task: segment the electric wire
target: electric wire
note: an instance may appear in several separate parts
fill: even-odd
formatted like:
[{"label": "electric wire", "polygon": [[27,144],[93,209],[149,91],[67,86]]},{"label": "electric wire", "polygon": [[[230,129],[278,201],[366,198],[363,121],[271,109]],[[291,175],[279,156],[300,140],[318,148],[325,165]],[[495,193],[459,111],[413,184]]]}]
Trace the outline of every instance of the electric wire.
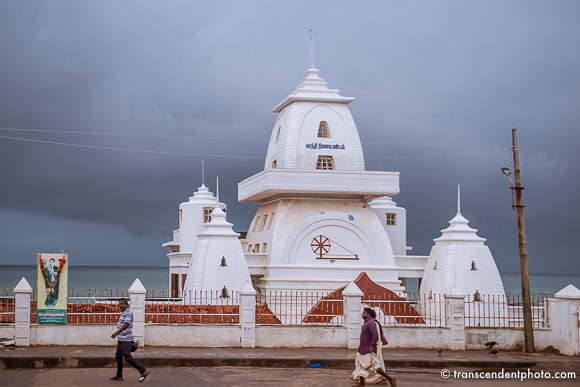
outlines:
[{"label": "electric wire", "polygon": [[[10,136],[0,135],[0,138],[29,142],[96,149],[110,150],[142,153],[207,157],[218,157],[244,159],[265,159],[265,156],[248,156],[198,153],[180,152],[148,150],[103,146],[44,140]],[[202,136],[180,135],[145,134],[125,133],[101,132],[70,131],[35,129],[7,128],[3,126],[0,130],[28,132],[76,134],[103,135],[126,136],[155,137],[180,138],[213,139],[211,140],[227,140],[266,141],[265,139],[249,138],[220,137]],[[493,150],[455,153],[430,154],[416,155],[388,156],[377,156],[365,157],[365,159],[392,159],[421,158],[440,157],[470,155],[486,153],[491,153],[509,151],[504,149],[497,149]],[[408,145],[453,146],[465,147],[476,146],[478,145],[427,144],[395,143],[386,142],[382,143],[378,142],[374,142],[371,144]]]},{"label": "electric wire", "polygon": [[49,133],[72,134],[99,135],[124,136],[147,137],[174,138],[184,138],[207,139],[215,140],[258,141],[267,141],[266,139],[260,138],[249,138],[227,137],[198,136],[186,135],[177,135],[155,134],[131,133],[100,132],[76,131],[53,130],[37,129],[11,128],[1,127],[0,130],[13,131],[32,132]]},{"label": "electric wire", "polygon": [[434,157],[442,157],[453,156],[468,155],[488,153],[504,152],[508,152],[512,149],[495,149],[497,150],[479,151],[470,152],[454,153],[435,154],[427,155],[417,155],[395,156],[382,156],[364,157],[367,159],[390,159],[411,158]]},{"label": "electric wire", "polygon": [[[11,128],[5,127],[0,127],[0,130],[26,132],[50,133],[71,134],[100,135],[146,137],[171,138],[187,138],[198,139],[221,140],[246,141],[271,141],[266,138],[230,137],[197,136],[191,135],[178,135],[156,134],[130,133],[102,132],[76,131],[53,130],[43,129]],[[362,144],[369,145],[387,145],[410,146],[442,146],[465,147],[486,147],[493,146],[495,145],[468,144],[432,143],[414,143],[369,141]]]},{"label": "electric wire", "polygon": [[160,151],[136,149],[122,148],[100,146],[92,145],[68,143],[59,142],[42,140],[30,139],[6,136],[0,135],[0,138],[2,138],[48,144],[87,148],[98,149],[122,151],[144,153],[162,154],[173,155],[193,156],[210,157],[216,157],[250,159],[265,159],[265,157],[259,156],[245,156],[231,155],[209,154],[204,154],[180,152],[176,152]]}]

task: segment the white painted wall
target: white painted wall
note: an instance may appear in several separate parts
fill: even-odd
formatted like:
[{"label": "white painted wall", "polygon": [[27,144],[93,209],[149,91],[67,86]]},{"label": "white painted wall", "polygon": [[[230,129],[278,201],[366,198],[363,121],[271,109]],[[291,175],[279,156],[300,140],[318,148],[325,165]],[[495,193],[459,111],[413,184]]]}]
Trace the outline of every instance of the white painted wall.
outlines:
[{"label": "white painted wall", "polygon": [[[374,210],[388,235],[395,255],[403,256],[407,254],[406,225],[406,211],[403,207],[398,207],[391,197],[385,196],[373,200],[369,202],[370,207]],[[395,214],[396,218],[395,225],[387,225],[386,216],[388,214]]]},{"label": "white painted wall", "polygon": [[241,327],[238,325],[190,325],[168,324],[146,324],[146,334],[145,345],[150,346],[168,346],[191,347],[241,347]]},{"label": "white painted wall", "polygon": [[[272,161],[277,159],[277,167],[283,169],[316,169],[316,162],[319,155],[333,156],[336,170],[364,170],[364,158],[356,126],[347,106],[339,103],[323,104],[316,102],[296,102],[282,111],[283,119],[277,121],[272,132],[273,148],[267,155],[265,167],[268,169],[272,167]],[[319,126],[322,121],[326,122],[330,133],[330,138],[322,138],[318,137]],[[281,135],[279,143],[275,144],[278,128],[281,128]]]},{"label": "white painted wall", "polygon": [[1,338],[5,338],[10,340],[14,339],[15,328],[15,324],[7,324],[4,323],[0,324],[0,336]]},{"label": "white painted wall", "polygon": [[[241,331],[239,325],[191,325],[169,324],[145,324],[145,346],[175,346],[208,347],[240,347],[240,336]],[[117,340],[110,337],[116,329],[116,324],[79,324],[53,325],[31,324],[31,345],[89,345],[112,346],[117,345]]]},{"label": "white painted wall", "polygon": [[[523,350],[524,346],[524,335],[523,328],[484,328],[466,327],[466,349],[481,349],[485,348],[484,343],[491,341],[497,341],[499,350]],[[552,332],[551,328],[536,328],[534,331],[534,339],[536,350],[540,351],[553,344],[551,340]]]},{"label": "white painted wall", "polygon": [[395,262],[398,267],[399,278],[422,278],[428,261],[429,256],[416,256],[406,255],[402,256],[398,255],[395,255]]},{"label": "white painted wall", "polygon": [[383,327],[384,333],[389,343],[386,349],[393,348],[406,348],[431,349],[448,348],[450,340],[450,329],[446,327],[440,327],[436,328],[432,327],[415,327],[411,328],[399,327]]},{"label": "white painted wall", "polygon": [[116,346],[117,340],[110,337],[116,330],[116,324],[64,324],[60,325],[52,324],[31,324],[30,329],[30,345],[87,345]]},{"label": "white painted wall", "polygon": [[[262,270],[265,274],[259,285],[263,290],[308,290],[331,291],[352,281],[364,270],[373,281],[395,291],[402,291],[389,238],[376,213],[361,200],[315,199],[289,198],[264,203],[256,214],[246,237],[246,243],[251,246],[267,244],[268,256]],[[338,259],[318,259],[311,246],[313,239],[321,234],[331,239],[330,251],[324,256]],[[261,229],[262,220],[266,214],[270,219],[274,213],[274,222]],[[338,258],[354,257],[350,252],[358,254],[358,260],[343,260]]]},{"label": "white painted wall", "polygon": [[277,347],[296,348],[313,348],[322,347],[341,348],[346,347],[347,335],[347,331],[346,327],[340,326],[298,326],[276,325],[256,325],[256,347],[273,348]]},{"label": "white painted wall", "polygon": [[[169,324],[146,324],[145,346],[213,347],[240,347],[241,329],[239,325],[191,325]],[[347,328],[343,326],[295,326],[273,325],[256,325],[256,347],[272,348],[279,347],[295,347],[314,348],[319,347],[346,348]],[[48,325],[32,324],[31,329],[31,345],[87,345],[116,346],[116,340],[109,337],[115,330],[115,324],[90,324]],[[450,330],[445,327],[436,328],[426,327],[384,327],[384,332],[389,344],[386,348],[406,348],[429,349],[448,348]],[[466,328],[466,349],[484,349],[483,343],[492,340],[497,341],[501,350],[517,350],[523,347],[523,330],[515,328]],[[536,347],[540,350],[554,344],[551,340],[552,333],[550,328],[534,329]],[[10,334],[2,334],[4,327],[0,327],[0,335],[10,338]]]}]

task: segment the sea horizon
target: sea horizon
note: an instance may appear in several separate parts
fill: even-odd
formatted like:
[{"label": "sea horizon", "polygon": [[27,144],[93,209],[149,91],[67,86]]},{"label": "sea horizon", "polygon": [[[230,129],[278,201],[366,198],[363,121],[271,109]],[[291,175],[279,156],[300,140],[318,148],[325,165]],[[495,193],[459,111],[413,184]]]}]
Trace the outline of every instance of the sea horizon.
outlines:
[{"label": "sea horizon", "polygon": [[[116,265],[99,266],[95,265],[75,265],[69,266],[68,285],[69,291],[78,289],[105,290],[128,289],[137,277],[148,290],[168,291],[169,277],[169,266],[150,266]],[[553,297],[555,293],[570,284],[580,288],[580,274],[560,274],[530,273],[531,294],[535,295]],[[23,277],[26,278],[32,288],[37,289],[36,265],[0,265],[0,288],[5,292],[7,288],[11,291]],[[520,273],[500,273],[506,294],[521,294]],[[408,279],[408,292],[413,293],[417,292],[418,279]]]},{"label": "sea horizon", "polygon": [[[104,265],[106,266],[98,265],[90,265],[76,264],[72,267],[124,267],[139,268],[143,267],[154,268],[166,268],[169,266],[161,265],[145,265],[141,266],[137,265]],[[575,274],[563,273],[528,273],[531,275],[559,275],[566,276],[570,275],[575,276],[580,276],[580,273]],[[0,264],[0,268],[8,266],[17,266],[36,267],[36,264]],[[511,275],[520,274],[519,272],[500,272],[501,275]]]}]

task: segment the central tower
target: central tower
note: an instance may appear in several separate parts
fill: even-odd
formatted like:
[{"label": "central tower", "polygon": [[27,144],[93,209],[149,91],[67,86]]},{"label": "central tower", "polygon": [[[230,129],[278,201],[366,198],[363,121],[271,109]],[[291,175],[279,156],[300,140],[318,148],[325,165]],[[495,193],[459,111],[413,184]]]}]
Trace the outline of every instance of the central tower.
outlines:
[{"label": "central tower", "polygon": [[328,88],[326,82],[318,76],[318,70],[311,66],[297,89],[272,110],[279,114],[272,132],[263,170],[238,184],[238,199],[242,202],[261,202],[261,206],[253,218],[244,245],[255,287],[261,290],[320,290],[331,291],[354,280],[363,270],[377,283],[394,290],[401,290],[390,240],[380,219],[366,201],[399,193],[399,176],[398,172],[366,171],[363,152],[357,128],[347,105],[355,98],[341,96],[338,90]]}]

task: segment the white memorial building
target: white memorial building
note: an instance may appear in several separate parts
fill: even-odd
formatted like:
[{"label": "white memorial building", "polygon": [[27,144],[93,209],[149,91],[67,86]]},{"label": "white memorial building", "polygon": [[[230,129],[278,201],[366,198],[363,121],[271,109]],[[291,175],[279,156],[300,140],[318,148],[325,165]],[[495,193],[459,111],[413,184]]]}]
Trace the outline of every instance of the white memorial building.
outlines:
[{"label": "white memorial building", "polygon": [[[175,231],[173,240],[162,245],[170,248],[170,288],[175,294],[184,289],[192,289],[203,282],[203,275],[216,279],[221,259],[238,263],[240,270],[232,271],[227,284],[215,283],[215,290],[245,281],[248,271],[254,286],[259,292],[285,290],[332,291],[349,283],[365,272],[373,282],[399,294],[404,292],[406,278],[421,278],[428,273],[430,289],[435,287],[431,282],[440,280],[427,265],[427,261],[433,262],[434,257],[406,255],[406,210],[398,206],[390,197],[399,193],[399,172],[366,171],[363,151],[356,125],[348,107],[354,98],[341,96],[338,90],[328,88],[326,82],[319,77],[317,69],[311,66],[297,89],[272,110],[278,115],[271,134],[264,169],[238,184],[238,201],[262,203],[250,224],[245,239],[236,240],[240,247],[233,247],[232,232],[225,232],[225,214],[219,209],[220,216],[215,220],[229,237],[229,247],[202,250],[198,245],[201,240],[208,244],[212,228],[211,212],[218,201],[203,184],[189,201],[180,205],[179,229]],[[491,275],[488,281],[503,292],[503,285],[497,283],[496,273],[489,264],[480,274]],[[212,273],[199,271],[200,259],[210,263]],[[472,249],[457,249],[458,253],[471,254]],[[472,262],[468,256],[454,259]],[[447,274],[456,267],[445,267]],[[493,258],[489,252],[488,260]]]}]

